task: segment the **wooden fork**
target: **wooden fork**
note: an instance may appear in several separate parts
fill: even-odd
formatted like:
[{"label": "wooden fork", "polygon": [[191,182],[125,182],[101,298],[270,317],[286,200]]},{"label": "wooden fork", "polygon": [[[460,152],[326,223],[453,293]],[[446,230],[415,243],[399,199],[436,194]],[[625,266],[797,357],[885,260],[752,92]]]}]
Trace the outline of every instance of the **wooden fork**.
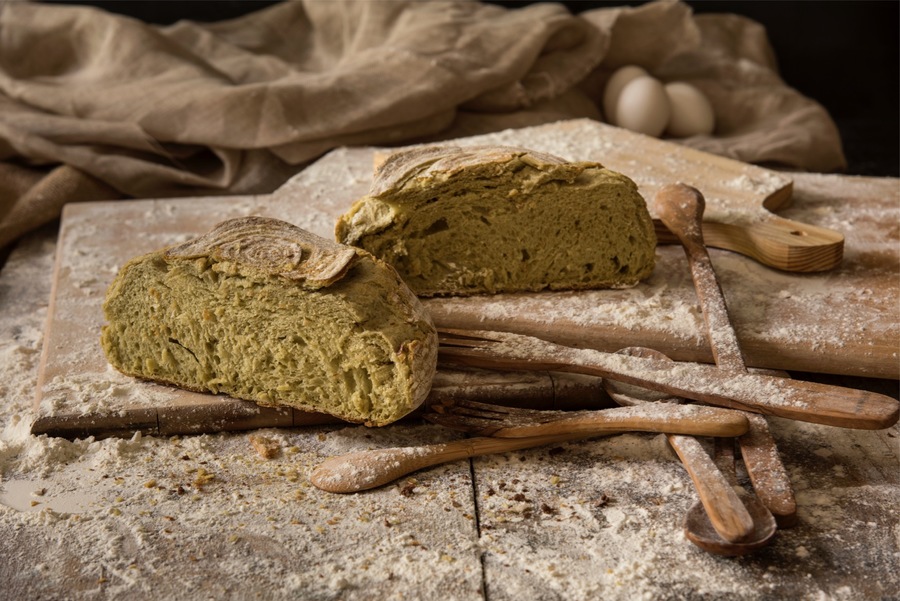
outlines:
[{"label": "wooden fork", "polygon": [[804,421],[848,428],[867,429],[887,428],[896,423],[900,414],[900,403],[887,396],[872,392],[812,382],[785,379],[757,373],[728,373],[711,365],[683,362],[671,363],[654,359],[569,347],[526,335],[492,331],[446,329],[439,332],[439,356],[444,362],[497,369],[550,370],[588,374],[619,381],[713,405]]},{"label": "wooden fork", "polygon": [[691,405],[648,405],[615,408],[593,411],[547,411],[508,407],[471,401],[461,400],[451,404],[432,407],[432,412],[422,415],[427,420],[450,428],[484,436],[515,438],[567,434],[598,435],[603,433],[637,431],[713,436],[734,436],[747,430],[750,422],[738,412],[720,408]]}]

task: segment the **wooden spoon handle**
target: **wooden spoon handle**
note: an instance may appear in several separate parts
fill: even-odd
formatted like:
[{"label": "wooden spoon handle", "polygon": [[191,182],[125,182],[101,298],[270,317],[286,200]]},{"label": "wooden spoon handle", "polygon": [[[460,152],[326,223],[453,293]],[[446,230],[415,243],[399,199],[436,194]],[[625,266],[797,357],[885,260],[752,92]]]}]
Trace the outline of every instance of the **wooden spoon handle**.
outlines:
[{"label": "wooden spoon handle", "polygon": [[489,437],[468,438],[450,442],[416,447],[399,447],[362,451],[328,458],[313,470],[309,478],[313,485],[328,492],[339,493],[351,493],[378,487],[403,476],[427,467],[477,456],[525,449],[588,437],[583,434],[564,434],[526,438],[504,439]]},{"label": "wooden spoon handle", "polygon": [[667,439],[691,477],[700,500],[715,530],[727,541],[736,542],[747,538],[754,531],[754,521],[732,486],[697,440],[691,437],[678,435],[669,435]]},{"label": "wooden spoon handle", "polygon": [[[761,374],[728,373],[713,366],[698,364],[677,363],[673,366],[661,361],[632,357],[619,357],[614,361],[599,351],[589,352],[579,349],[569,363],[558,363],[554,368],[560,371],[573,371],[605,377],[714,405],[808,422],[856,429],[883,429],[895,424],[900,416],[900,403],[887,396],[867,391],[805,381],[789,380]],[[517,363],[519,369],[528,363]]]},{"label": "wooden spoon handle", "polygon": [[762,374],[731,374],[710,365],[680,362],[672,363],[649,358],[632,357],[590,349],[577,349],[522,336],[529,341],[529,346],[521,348],[514,344],[506,344],[502,347],[470,348],[441,347],[441,359],[446,362],[484,368],[541,371],[546,370],[579,373],[607,378],[714,405],[814,423],[857,429],[883,429],[895,424],[900,416],[900,403],[890,397],[873,392],[812,382],[784,379]]},{"label": "wooden spoon handle", "polygon": [[[747,374],[747,368],[735,330],[730,320],[725,298],[708,253],[701,228],[704,200],[699,191],[682,185],[664,187],[656,197],[665,222],[679,238],[688,258],[695,287],[706,323],[714,359],[719,368],[732,373]],[[751,432],[739,438],[743,459],[758,497],[781,524],[788,525],[794,521],[796,514],[796,504],[790,480],[764,416],[755,415],[750,418]]]},{"label": "wooden spoon handle", "polygon": [[797,505],[789,475],[778,453],[776,442],[770,431],[767,421],[762,415],[746,413],[750,426],[748,432],[737,439],[743,460],[755,492],[762,503],[767,507],[774,517],[779,527],[786,528],[797,524]]},{"label": "wooden spoon handle", "polygon": [[[722,539],[732,542],[743,540],[752,534],[755,526],[752,516],[725,477],[718,469],[698,440],[689,436],[669,434],[666,439],[678,455],[684,467],[692,479],[700,501],[708,517],[710,524]],[[629,386],[607,379],[604,384],[607,394],[621,405],[632,406],[654,401],[680,403],[681,399],[673,397],[660,399],[658,394],[642,388]],[[616,352],[631,356],[652,357],[667,360],[666,356],[658,351],[643,347],[627,347]]]},{"label": "wooden spoon handle", "polygon": [[[765,265],[786,271],[804,273],[825,271],[838,267],[843,259],[844,237],[840,232],[791,220],[772,214],[767,214],[764,218],[748,223],[704,222],[702,232],[707,246],[737,252],[754,259]],[[660,220],[654,220],[659,244],[679,242],[677,238]]]},{"label": "wooden spoon handle", "polygon": [[691,405],[646,404],[638,406],[588,412],[550,421],[503,427],[491,433],[493,437],[510,438],[577,433],[584,435],[599,434],[610,431],[636,431],[708,436],[739,436],[747,431],[748,421],[742,413],[720,408]]},{"label": "wooden spoon handle", "polygon": [[710,258],[702,243],[698,245],[684,246],[688,256],[693,280],[706,325],[713,355],[717,367],[732,373],[746,373],[747,369],[737,336],[730,320],[724,295],[717,278]]}]

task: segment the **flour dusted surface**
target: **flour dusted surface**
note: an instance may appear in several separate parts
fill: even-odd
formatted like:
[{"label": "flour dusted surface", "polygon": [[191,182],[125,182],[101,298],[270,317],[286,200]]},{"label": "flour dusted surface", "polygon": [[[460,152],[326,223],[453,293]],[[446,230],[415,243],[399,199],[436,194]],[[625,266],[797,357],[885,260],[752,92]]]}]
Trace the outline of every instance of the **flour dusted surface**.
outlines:
[{"label": "flour dusted surface", "polygon": [[[49,235],[21,247],[1,274],[7,299],[16,291],[28,292],[7,305],[0,320],[4,401],[0,421],[0,577],[4,584],[0,598],[83,598],[90,597],[191,599],[260,596],[264,598],[403,598],[410,589],[427,598],[467,599],[477,594],[480,581],[468,465],[446,466],[411,489],[394,486],[382,490],[378,504],[364,496],[338,497],[319,492],[307,483],[307,472],[326,455],[392,443],[407,444],[448,436],[439,429],[397,426],[389,431],[351,428],[267,431],[255,434],[166,438],[134,436],[130,439],[74,440],[29,435],[41,324],[49,290],[48,270],[54,251]],[[251,438],[263,434],[275,450],[268,459],[257,451]]]},{"label": "flour dusted surface", "polygon": [[[882,375],[899,363],[900,321],[885,319],[900,304],[896,276],[883,266],[896,257],[900,200],[895,180],[792,173],[795,182],[794,207],[781,213],[788,218],[841,231],[846,235],[845,258],[838,270],[816,274],[793,274],[768,268],[734,252],[710,251],[746,360],[753,367]],[[373,149],[337,149],[293,178],[272,196],[96,203],[64,219],[63,258],[55,316],[64,328],[73,327],[71,337],[54,341],[45,379],[42,412],[49,416],[114,414],[126,407],[144,408],[173,405],[178,394],[161,386],[127,387],[105,364],[94,332],[103,322],[100,304],[121,260],[164,246],[184,241],[225,218],[256,213],[279,218],[330,238],[336,217],[369,189]],[[651,346],[679,360],[712,361],[704,323],[683,252],[675,245],[657,247],[657,266],[648,280],[630,289],[434,299],[425,302],[437,325],[478,329],[513,330],[571,345],[613,351],[626,346]],[[588,158],[602,161],[606,141],[579,128],[564,130],[547,126],[474,137],[460,142],[467,144],[518,144],[571,159]],[[774,183],[742,181],[728,184],[751,191],[773,189]],[[728,201],[707,198],[708,208]],[[767,179],[756,170],[745,177]],[[867,198],[863,206],[845,199]]]},{"label": "flour dusted surface", "polygon": [[[427,470],[370,493],[340,497],[319,492],[304,482],[310,470],[327,456],[358,450],[448,440],[456,436],[433,426],[406,424],[379,430],[340,427],[266,430],[255,433],[72,441],[28,434],[55,247],[53,231],[29,237],[0,273],[0,551],[0,598],[114,598],[424,599],[605,599],[782,598],[851,600],[888,598],[900,588],[900,551],[897,540],[897,426],[882,432],[861,432],[775,419],[770,420],[796,491],[801,525],[779,533],[771,548],[742,559],[715,558],[691,546],[681,534],[681,519],[694,499],[690,481],[661,436],[631,435],[571,443],[473,460]],[[777,341],[821,336],[819,345],[850,344],[876,332],[895,334],[896,320],[878,319],[856,331],[853,304],[896,310],[896,281],[886,297],[855,284],[887,253],[896,253],[897,233],[872,238],[861,235],[897,223],[896,181],[803,175],[798,180],[797,207],[786,214],[848,233],[845,267],[835,273],[811,276],[782,274],[730,253],[714,252],[713,259],[730,304],[739,306],[738,335],[743,339],[756,331]],[[680,248],[662,249],[670,258],[671,273],[659,281],[670,288],[647,293],[645,302],[680,309],[689,326],[672,330],[701,341],[701,315],[690,298],[689,275]],[[306,173],[303,188],[325,196],[335,181],[352,187],[356,170],[336,163],[320,176]],[[766,321],[786,308],[809,307],[820,320],[780,332]],[[869,198],[882,192],[889,209],[835,205],[835,198],[853,198],[863,188]],[[263,459],[250,440],[254,434],[276,442],[279,450],[272,459]],[[85,300],[105,289],[99,280],[83,287]],[[829,327],[829,315],[842,316],[840,332]],[[648,320],[636,316],[629,324],[642,331]],[[616,308],[597,297],[601,315]],[[327,220],[316,212],[309,221],[324,228]]]},{"label": "flour dusted surface", "polygon": [[[52,232],[27,240],[0,275],[0,289],[5,299],[22,290],[0,313],[0,372],[4,402],[0,415],[0,573],[6,597],[134,598],[152,596],[174,599],[218,598],[321,599],[479,599],[483,580],[489,599],[521,599],[540,593],[544,598],[611,599],[766,598],[878,599],[898,588],[895,503],[897,491],[896,427],[881,433],[851,431],[775,419],[771,420],[796,490],[801,524],[779,533],[774,545],[755,556],[734,560],[713,557],[691,546],[681,534],[681,518],[694,499],[689,480],[662,436],[631,434],[474,459],[474,483],[467,462],[430,469],[363,495],[340,496],[323,493],[305,483],[309,471],[327,456],[366,449],[448,440],[456,435],[433,426],[397,425],[374,431],[362,427],[271,430],[245,434],[70,441],[29,434],[31,394],[34,386],[54,248]],[[250,438],[262,436],[278,449],[270,460],[262,457]]]}]

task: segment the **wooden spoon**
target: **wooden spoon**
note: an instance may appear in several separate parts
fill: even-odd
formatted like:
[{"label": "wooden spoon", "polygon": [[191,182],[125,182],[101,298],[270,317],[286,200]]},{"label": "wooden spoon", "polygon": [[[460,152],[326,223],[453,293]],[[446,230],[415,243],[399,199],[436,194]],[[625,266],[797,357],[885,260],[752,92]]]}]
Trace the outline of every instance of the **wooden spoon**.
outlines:
[{"label": "wooden spoon", "polygon": [[[700,501],[695,506],[700,508],[701,514],[705,508],[706,521],[723,542],[735,542],[746,540],[755,530],[754,520],[727,478],[720,472],[700,442],[692,436],[667,434],[667,440],[675,451],[692,480]],[[624,405],[635,405],[650,402],[682,402],[679,398],[666,396],[660,393],[606,379],[604,385],[609,396],[618,403]],[[617,352],[624,354],[652,357],[662,360],[671,360],[660,351],[639,347],[630,347]],[[697,539],[709,539],[705,529],[697,532]],[[688,539],[694,540],[689,534]]]},{"label": "wooden spoon", "polygon": [[618,407],[594,411],[556,412],[515,408],[462,400],[438,411],[422,416],[429,421],[474,435],[504,438],[523,438],[539,436],[579,433],[583,435],[600,434],[610,431],[632,431],[732,437],[747,433],[748,423],[742,411],[697,405],[669,405],[647,404],[640,407]]},{"label": "wooden spoon", "polygon": [[[519,450],[595,436],[580,433],[520,438],[505,438],[479,437],[462,439],[450,442],[413,447],[399,447],[362,451],[328,458],[312,471],[309,480],[313,485],[328,492],[339,493],[359,492],[383,485],[415,471],[440,464],[482,455]],[[604,432],[604,436],[618,432]]]},{"label": "wooden spoon", "polygon": [[684,528],[685,536],[695,545],[708,552],[728,556],[741,556],[759,549],[770,543],[776,533],[777,525],[774,517],[764,504],[755,496],[748,493],[738,484],[735,471],[734,444],[732,439],[716,438],[716,464],[720,472],[726,476],[752,518],[754,527],[750,536],[740,541],[729,541],[724,539],[713,525],[703,505],[695,502],[686,516]]},{"label": "wooden spoon", "polygon": [[[668,229],[678,237],[689,260],[692,276],[705,320],[714,358],[718,367],[731,373],[747,374],[748,370],[734,329],[730,320],[725,299],[703,239],[702,220],[706,202],[699,190],[683,184],[673,184],[661,188],[655,198],[656,212]],[[796,523],[796,503],[790,481],[764,416],[746,413],[751,426],[749,432],[739,438],[741,453],[755,491],[767,508],[775,515],[779,525],[787,526]]]},{"label": "wooden spoon", "polygon": [[900,419],[900,403],[888,396],[869,391],[751,373],[731,373],[713,366],[688,362],[672,363],[599,351],[595,349],[571,347],[530,336],[508,332],[440,328],[438,332],[439,342],[439,359],[442,363],[503,370],[557,371],[590,375],[613,379],[714,405],[773,415],[797,420],[849,428],[878,429],[890,427]]}]

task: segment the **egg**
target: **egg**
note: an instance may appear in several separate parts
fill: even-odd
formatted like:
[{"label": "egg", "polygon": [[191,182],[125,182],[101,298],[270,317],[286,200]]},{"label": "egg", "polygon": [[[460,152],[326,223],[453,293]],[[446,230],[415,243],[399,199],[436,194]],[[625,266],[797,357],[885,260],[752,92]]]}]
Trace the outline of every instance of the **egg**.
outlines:
[{"label": "egg", "polygon": [[668,98],[671,114],[666,131],[669,135],[680,138],[698,135],[708,135],[714,132],[715,124],[715,118],[711,104],[704,94],[695,86],[682,82],[674,82],[665,85],[665,92]]},{"label": "egg", "polygon": [[616,125],[637,132],[656,137],[661,135],[669,122],[670,112],[669,102],[664,87],[661,82],[651,76],[640,76],[624,86],[619,96],[615,109]]},{"label": "egg", "polygon": [[616,124],[616,105],[621,92],[624,87],[633,80],[639,77],[649,75],[641,66],[629,65],[620,68],[613,73],[606,84],[603,97],[603,110],[607,120],[609,123]]}]

